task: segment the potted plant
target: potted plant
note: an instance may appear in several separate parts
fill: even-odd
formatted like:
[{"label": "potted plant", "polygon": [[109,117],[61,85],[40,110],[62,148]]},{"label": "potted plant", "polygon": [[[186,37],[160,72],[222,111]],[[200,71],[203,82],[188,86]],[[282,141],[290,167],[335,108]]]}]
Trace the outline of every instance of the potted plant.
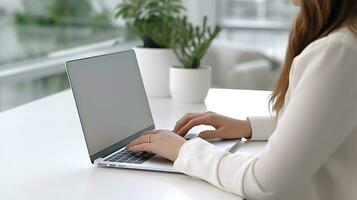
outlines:
[{"label": "potted plant", "polygon": [[169,87],[169,67],[179,63],[171,47],[172,43],[172,32],[176,27],[179,18],[184,8],[179,0],[125,0],[117,6],[116,13],[116,17],[120,17],[126,22],[128,27],[143,41],[143,46],[134,48],[146,91],[148,96],[155,97],[165,97],[170,96]]},{"label": "potted plant", "polygon": [[220,32],[221,28],[217,25],[212,31],[211,27],[207,26],[207,17],[204,18],[202,27],[195,27],[190,23],[188,22],[186,17],[182,17],[178,27],[173,34],[173,41],[175,46],[174,51],[181,64],[180,66],[172,66],[170,69],[170,91],[174,100],[181,103],[202,103],[206,97],[211,83],[211,66],[202,66],[201,61],[213,40]]}]

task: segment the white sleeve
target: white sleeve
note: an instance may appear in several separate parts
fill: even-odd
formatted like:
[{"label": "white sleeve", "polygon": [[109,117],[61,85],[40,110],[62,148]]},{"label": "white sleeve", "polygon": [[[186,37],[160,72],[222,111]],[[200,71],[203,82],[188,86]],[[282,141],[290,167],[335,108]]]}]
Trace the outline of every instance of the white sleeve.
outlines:
[{"label": "white sleeve", "polygon": [[248,118],[250,122],[252,130],[252,136],[251,140],[268,140],[269,136],[274,132],[276,125],[276,121],[274,117],[272,116],[250,116]]},{"label": "white sleeve", "polygon": [[249,199],[286,199],[299,188],[309,184],[313,175],[329,158],[345,139],[356,128],[357,110],[356,102],[357,96],[357,54],[355,49],[336,41],[323,44],[300,56],[294,67],[296,71],[303,69],[300,77],[293,83],[294,88],[291,92],[291,99],[279,121],[275,130],[262,154],[255,156],[232,154],[217,149],[209,143],[199,138],[186,142],[182,147],[174,164],[174,168],[182,172],[205,180],[224,190],[231,192]]}]

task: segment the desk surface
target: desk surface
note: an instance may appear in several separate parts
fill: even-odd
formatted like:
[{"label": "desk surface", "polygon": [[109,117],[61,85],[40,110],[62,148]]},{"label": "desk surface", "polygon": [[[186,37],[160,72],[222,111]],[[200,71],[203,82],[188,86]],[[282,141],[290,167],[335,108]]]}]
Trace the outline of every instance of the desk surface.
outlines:
[{"label": "desk surface", "polygon": [[[186,200],[203,199],[223,199],[227,200],[240,198],[232,194],[221,191],[203,181],[194,179],[182,174],[175,174],[121,169],[97,168],[91,164],[87,152],[73,97],[71,91],[65,91],[5,112],[0,113],[0,193],[1,199],[10,199],[15,200],[32,199],[36,200],[47,199],[85,200],[94,199],[146,199]],[[158,128],[172,129],[177,119],[188,112],[201,112],[209,110],[233,117],[240,118],[250,115],[268,115],[267,98],[270,92],[260,91],[228,90],[211,89],[207,98],[205,104],[176,104],[170,99],[149,99],[155,123]],[[252,145],[263,147],[265,143],[256,143]]]}]

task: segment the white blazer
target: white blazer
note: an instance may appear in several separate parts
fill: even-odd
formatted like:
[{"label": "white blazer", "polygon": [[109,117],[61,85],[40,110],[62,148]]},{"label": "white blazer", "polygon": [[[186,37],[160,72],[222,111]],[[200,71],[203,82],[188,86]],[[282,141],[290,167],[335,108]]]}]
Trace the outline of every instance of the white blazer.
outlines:
[{"label": "white blazer", "polygon": [[231,192],[248,199],[275,200],[281,199],[286,200],[357,200],[357,37],[346,28],[342,28],[327,36],[312,43],[298,56],[294,59],[289,78],[289,85],[284,106],[277,120],[267,117],[250,117],[253,132],[252,140],[269,140],[262,154],[256,156],[233,154],[219,150],[209,143],[199,138],[188,141],[181,148],[177,159],[174,164],[174,168],[189,175],[205,180],[226,191]]}]

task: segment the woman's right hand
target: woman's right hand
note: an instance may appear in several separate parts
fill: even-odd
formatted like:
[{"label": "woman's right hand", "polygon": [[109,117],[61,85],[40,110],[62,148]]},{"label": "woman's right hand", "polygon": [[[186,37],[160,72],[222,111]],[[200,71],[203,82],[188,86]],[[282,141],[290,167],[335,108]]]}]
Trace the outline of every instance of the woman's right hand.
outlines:
[{"label": "woman's right hand", "polygon": [[239,120],[217,114],[213,112],[207,112],[203,113],[191,113],[187,114],[178,121],[177,122],[173,132],[181,136],[186,135],[189,130],[194,127],[200,125],[206,125],[213,126],[216,130],[207,130],[200,133],[199,136],[203,139],[235,139],[244,137],[248,139],[251,138],[252,132],[251,125],[249,120]]}]

